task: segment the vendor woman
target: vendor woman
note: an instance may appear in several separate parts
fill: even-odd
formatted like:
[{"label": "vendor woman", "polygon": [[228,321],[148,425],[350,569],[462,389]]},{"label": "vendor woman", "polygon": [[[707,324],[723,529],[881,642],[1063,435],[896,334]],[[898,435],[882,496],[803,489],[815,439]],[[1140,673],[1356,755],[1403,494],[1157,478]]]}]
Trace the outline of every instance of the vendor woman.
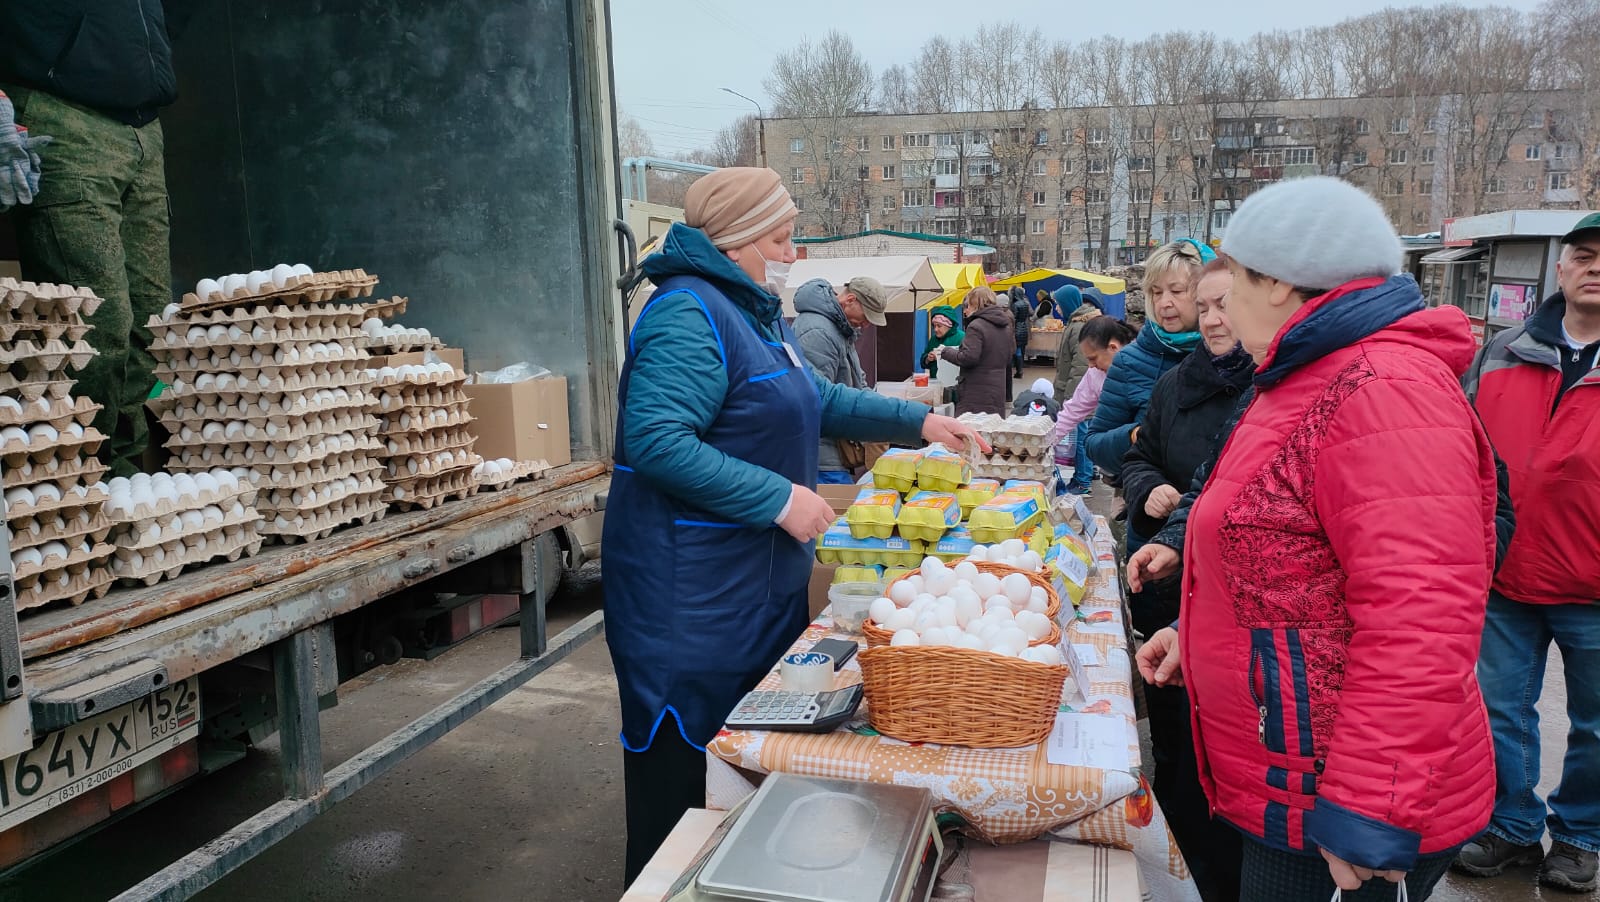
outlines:
[{"label": "vendor woman", "polygon": [[741,696],[755,686],[806,627],[813,542],[835,519],[829,504],[814,492],[820,437],[867,441],[981,443],[969,427],[915,404],[829,383],[810,372],[781,313],[779,294],[796,254],[792,239],[797,209],[774,170],[727,167],[702,177],[687,191],[684,223],[675,224],[642,269],[657,287],[634,326],[620,383],[616,465],[605,519],[603,573],[607,636],[619,685],[628,838],[625,875],[631,884],[686,809],[705,805],[705,748]]},{"label": "vendor woman", "polygon": [[922,361],[928,371],[930,378],[937,378],[940,347],[959,347],[965,339],[965,332],[958,327],[959,313],[956,307],[941,306],[930,310],[930,334],[925,346]]}]

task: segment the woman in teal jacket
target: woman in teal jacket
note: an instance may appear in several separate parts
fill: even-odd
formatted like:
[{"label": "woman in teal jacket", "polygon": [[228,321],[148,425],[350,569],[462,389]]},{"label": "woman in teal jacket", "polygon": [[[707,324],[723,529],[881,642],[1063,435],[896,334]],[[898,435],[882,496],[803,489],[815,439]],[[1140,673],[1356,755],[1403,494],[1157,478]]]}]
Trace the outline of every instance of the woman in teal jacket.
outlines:
[{"label": "woman in teal jacket", "polygon": [[705,749],[741,696],[757,683],[805,628],[813,542],[835,519],[830,505],[814,492],[819,441],[823,436],[866,441],[979,441],[970,428],[919,405],[829,383],[809,370],[781,313],[779,293],[796,253],[792,242],[795,207],[775,171],[732,167],[703,176],[687,192],[684,223],[675,225],[643,268],[657,288],[634,326],[621,379],[615,469],[604,528],[603,576],[607,637],[619,685],[628,837],[626,872],[631,883],[686,809],[705,804]]}]

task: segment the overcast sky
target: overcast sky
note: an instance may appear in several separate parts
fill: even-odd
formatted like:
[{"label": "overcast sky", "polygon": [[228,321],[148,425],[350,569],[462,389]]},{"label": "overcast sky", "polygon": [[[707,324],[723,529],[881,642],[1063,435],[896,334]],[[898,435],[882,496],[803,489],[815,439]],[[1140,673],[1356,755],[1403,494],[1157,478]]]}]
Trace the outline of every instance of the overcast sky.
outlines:
[{"label": "overcast sky", "polygon": [[[1127,3],[1081,4],[1047,0],[1010,0],[988,5],[959,0],[811,0],[773,3],[768,0],[690,0],[611,0],[616,89],[621,110],[636,117],[650,133],[659,154],[672,155],[706,145],[716,130],[754,107],[719,90],[725,86],[768,105],[763,85],[773,56],[807,37],[820,38],[832,27],[846,32],[878,72],[895,63],[909,63],[925,40],[939,33],[954,40],[979,21],[974,14],[990,10],[996,20],[1038,25],[1046,40],[1112,35],[1132,40],[1174,30],[1211,31],[1223,37],[1242,38],[1256,32],[1326,24],[1392,6],[1431,5],[1393,0],[1349,0],[1337,5],[1256,0],[1214,5],[1188,0],[1143,0]],[[1503,0],[1503,5],[1531,11],[1536,0]]]}]

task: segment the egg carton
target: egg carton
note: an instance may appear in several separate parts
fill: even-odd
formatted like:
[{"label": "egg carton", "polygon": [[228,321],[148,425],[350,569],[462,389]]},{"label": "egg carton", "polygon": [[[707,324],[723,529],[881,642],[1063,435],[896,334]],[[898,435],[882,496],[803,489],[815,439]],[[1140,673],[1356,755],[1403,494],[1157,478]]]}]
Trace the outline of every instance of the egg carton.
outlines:
[{"label": "egg carton", "polygon": [[59,431],[74,422],[86,427],[92,423],[101,406],[88,397],[74,398],[70,397],[56,398],[41,397],[30,401],[25,404],[13,398],[0,396],[0,428],[11,426],[29,426],[41,423],[48,424]]},{"label": "egg carton", "polygon": [[[180,431],[184,424],[199,421],[246,421],[261,425],[272,423],[280,425],[304,417],[348,411],[352,413],[367,413],[374,407],[374,399],[360,387],[351,389],[322,389],[331,395],[321,401],[313,394],[264,394],[227,402],[216,396],[209,400],[193,397],[180,400],[165,395],[150,405],[170,431]],[[332,392],[342,392],[344,397],[336,396]]]},{"label": "egg carton", "polygon": [[114,578],[110,567],[102,564],[74,573],[59,571],[45,574],[40,578],[18,586],[15,596],[15,605],[19,612],[39,608],[59,602],[65,602],[73,606],[79,605],[90,599],[103,597],[111,588]]},{"label": "egg carton", "polygon": [[280,514],[305,513],[327,507],[351,497],[359,497],[381,492],[385,486],[372,472],[294,488],[280,487],[264,488],[258,499],[257,508],[265,518]]},{"label": "egg carton", "polygon": [[94,328],[83,321],[76,313],[66,318],[39,318],[21,319],[0,323],[0,344],[9,345],[19,341],[30,341],[36,344],[49,341],[64,341],[72,345],[83,339]]},{"label": "egg carton", "polygon": [[7,468],[20,468],[24,462],[44,463],[52,459],[64,460],[96,454],[105,437],[92,426],[84,429],[84,435],[62,435],[53,440],[41,441],[36,440],[26,444],[10,440],[0,446],[0,464]]},{"label": "egg carton", "polygon": [[202,351],[214,352],[220,349],[253,348],[303,347],[316,343],[332,343],[363,346],[367,337],[364,332],[343,322],[326,322],[321,318],[316,322],[293,323],[280,326],[252,320],[208,324],[195,323],[187,324],[168,322],[158,331],[153,329],[152,354],[169,356]]},{"label": "egg carton", "polygon": [[[368,451],[338,453],[312,464],[259,465],[233,468],[233,472],[258,489],[287,486],[292,487],[318,483],[351,475],[381,471],[383,466]],[[169,462],[169,469],[179,471],[181,467],[175,462]]]},{"label": "egg carton", "polygon": [[122,557],[151,548],[184,541],[192,536],[248,526],[252,528],[260,521],[261,515],[254,506],[237,499],[217,505],[209,505],[140,520],[119,523],[111,529],[111,541],[116,547],[116,555]]},{"label": "egg carton", "polygon": [[0,483],[5,489],[45,482],[52,482],[65,491],[80,483],[85,485],[99,482],[108,468],[94,457],[71,457],[67,458],[53,458],[41,463],[26,459],[20,466],[0,468]]},{"label": "egg carton", "polygon": [[332,534],[336,529],[346,526],[368,524],[382,518],[388,509],[380,493],[346,500],[331,507],[309,514],[301,514],[292,518],[284,516],[263,519],[260,531],[265,537],[285,543],[316,540]]},{"label": "egg carton", "polygon": [[91,317],[102,302],[89,288],[45,283],[37,283],[0,277],[0,311],[11,314],[10,318],[45,320],[53,318],[58,320],[76,315]]},{"label": "egg carton", "polygon": [[237,403],[245,399],[257,399],[264,396],[283,398],[326,389],[368,387],[372,383],[363,370],[358,378],[351,378],[351,374],[342,371],[336,374],[326,372],[258,374],[246,377],[235,374],[235,380],[225,388],[216,388],[215,379],[209,381],[206,388],[201,388],[195,381],[179,379],[169,382],[169,391],[161,397],[176,400],[195,398],[208,402]]},{"label": "egg carton", "polygon": [[380,336],[366,336],[366,347],[371,354],[389,354],[408,353],[441,349],[445,346],[442,340],[430,334],[388,334]]},{"label": "egg carton", "polygon": [[20,376],[5,370],[0,370],[0,396],[9,396],[26,403],[42,397],[52,399],[68,397],[77,380],[66,378],[38,378],[26,373]]},{"label": "egg carton", "polygon": [[170,306],[163,314],[152,316],[146,321],[153,337],[170,346],[182,342],[192,328],[198,326],[208,330],[213,326],[237,326],[244,332],[253,333],[257,326],[268,332],[294,332],[333,327],[357,332],[365,318],[360,307],[341,303],[290,306],[284,305],[264,305],[206,312],[191,312]]},{"label": "egg carton", "polygon": [[374,389],[372,393],[375,401],[376,411],[380,414],[398,413],[407,408],[459,408],[466,411],[471,400],[459,386],[442,387],[418,385],[397,390],[393,385],[387,389]]},{"label": "egg carton", "polygon": [[360,409],[340,409],[281,421],[270,419],[261,425],[248,420],[206,421],[197,428],[189,425],[184,426],[164,444],[167,448],[175,451],[187,447],[236,443],[246,443],[259,446],[292,444],[315,437],[360,431],[370,432],[375,419]]},{"label": "egg carton", "polygon": [[[180,541],[139,552],[136,556],[117,556],[111,563],[113,573],[124,585],[149,587],[175,577],[189,567],[222,559],[232,562],[258,554],[264,542],[252,522],[246,526],[206,533],[202,536],[205,540],[204,545],[189,545]],[[157,549],[161,552],[158,558],[154,553]]]},{"label": "egg carton", "polygon": [[390,485],[385,495],[389,504],[401,510],[429,509],[447,501],[467,498],[477,493],[480,486],[471,472],[462,470],[436,476]]},{"label": "egg carton", "polygon": [[407,432],[379,436],[385,447],[383,454],[390,457],[406,457],[426,454],[448,449],[471,448],[477,438],[464,428],[453,427],[440,430],[432,430],[420,432]]},{"label": "egg carton", "polygon": [[319,365],[326,371],[358,369],[364,371],[368,357],[365,351],[352,345],[320,343],[321,350],[301,350],[294,345],[271,348],[230,346],[158,356],[158,365],[179,376],[192,374],[197,378],[205,374],[253,374],[258,371],[280,373],[285,370],[315,371]]},{"label": "egg carton", "polygon": [[[194,492],[183,493],[176,499],[152,496],[152,500],[123,507],[117,506],[114,493],[109,493],[104,509],[112,524],[119,527],[131,524],[144,524],[154,520],[209,506],[253,505],[258,491],[257,485],[249,479],[240,479],[237,488],[220,484],[214,489],[197,488]],[[200,472],[216,473],[216,470]]]},{"label": "egg carton", "polygon": [[[48,481],[31,486],[20,486],[6,490],[6,517],[11,520],[53,513],[58,510],[91,507],[97,512],[109,496],[104,484],[98,482],[87,485],[80,483],[62,486],[55,481]],[[47,488],[52,496],[48,499],[25,494]]]},{"label": "egg carton", "polygon": [[1047,461],[1031,462],[1026,463],[992,458],[974,468],[975,475],[980,478],[988,478],[1004,480],[1018,479],[1043,482],[1047,482],[1055,477],[1056,472],[1053,464]]},{"label": "egg carton", "polygon": [[98,353],[88,342],[81,340],[71,343],[59,339],[39,342],[23,340],[13,342],[8,346],[0,345],[0,367],[9,369],[14,373],[21,369],[31,373],[39,374],[41,378],[64,372],[69,368],[81,371]]},{"label": "egg carton", "polygon": [[488,491],[501,491],[509,488],[519,482],[527,480],[536,480],[552,469],[546,460],[524,461],[511,461],[503,459],[499,463],[510,464],[510,468],[491,474],[486,472],[484,466],[488,461],[473,470],[481,489]]},{"label": "egg carton", "polygon": [[315,464],[334,454],[345,452],[377,452],[383,448],[375,437],[365,432],[358,434],[352,432],[331,436],[315,437],[287,443],[267,442],[234,442],[212,445],[184,446],[173,453],[183,471],[193,472],[197,468],[203,469],[268,466],[291,466],[297,464]]},{"label": "egg carton", "polygon": [[191,291],[183,295],[180,306],[184,312],[201,311],[237,307],[271,300],[286,305],[321,304],[340,299],[357,299],[370,296],[379,279],[360,269],[313,273],[308,276],[289,276],[281,289],[270,283],[272,289],[252,292],[242,287],[227,295],[220,292],[213,292],[203,299]]},{"label": "egg carton", "polygon": [[97,505],[13,519],[7,524],[12,554],[20,550],[39,547],[54,541],[64,542],[70,546],[77,542],[87,541],[96,544],[106,541],[112,530],[112,524]]},{"label": "egg carton", "polygon": [[409,298],[397,296],[392,298],[376,300],[360,305],[363,320],[371,318],[379,318],[388,319],[404,314],[408,308]]},{"label": "egg carton", "polygon": [[430,408],[409,407],[381,414],[378,418],[378,435],[383,436],[432,432],[463,427],[475,420],[469,415],[464,402],[458,407],[450,406]]},{"label": "egg carton", "polygon": [[36,563],[30,560],[18,561],[19,552],[13,552],[13,574],[15,582],[20,586],[33,582],[45,574],[65,572],[71,574],[81,573],[94,564],[110,558],[115,550],[112,545],[101,543],[80,542],[66,546],[67,555],[51,554],[45,555],[42,562]]},{"label": "egg carton", "polygon": [[481,462],[481,457],[466,448],[451,449],[422,454],[388,458],[385,467],[385,482],[395,482],[419,477],[434,476],[460,469],[470,469]]},{"label": "egg carton", "polygon": [[[402,394],[408,391],[414,391],[420,388],[429,388],[453,386],[464,384],[466,380],[466,373],[452,369],[448,372],[418,373],[403,375],[397,372],[392,375],[375,376],[374,386],[381,391],[387,388],[392,394],[397,386]],[[369,371],[377,375],[383,370]],[[421,369],[415,365],[409,365],[416,369]]]}]

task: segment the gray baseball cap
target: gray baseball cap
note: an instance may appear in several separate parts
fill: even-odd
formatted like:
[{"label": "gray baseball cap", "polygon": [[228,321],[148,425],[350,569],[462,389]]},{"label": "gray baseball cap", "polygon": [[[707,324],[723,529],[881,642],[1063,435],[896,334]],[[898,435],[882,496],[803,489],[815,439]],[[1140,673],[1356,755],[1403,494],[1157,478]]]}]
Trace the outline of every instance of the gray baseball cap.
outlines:
[{"label": "gray baseball cap", "polygon": [[887,291],[879,281],[871,277],[861,276],[853,278],[846,283],[844,288],[858,299],[869,323],[881,327],[887,324],[885,313],[888,300]]}]

